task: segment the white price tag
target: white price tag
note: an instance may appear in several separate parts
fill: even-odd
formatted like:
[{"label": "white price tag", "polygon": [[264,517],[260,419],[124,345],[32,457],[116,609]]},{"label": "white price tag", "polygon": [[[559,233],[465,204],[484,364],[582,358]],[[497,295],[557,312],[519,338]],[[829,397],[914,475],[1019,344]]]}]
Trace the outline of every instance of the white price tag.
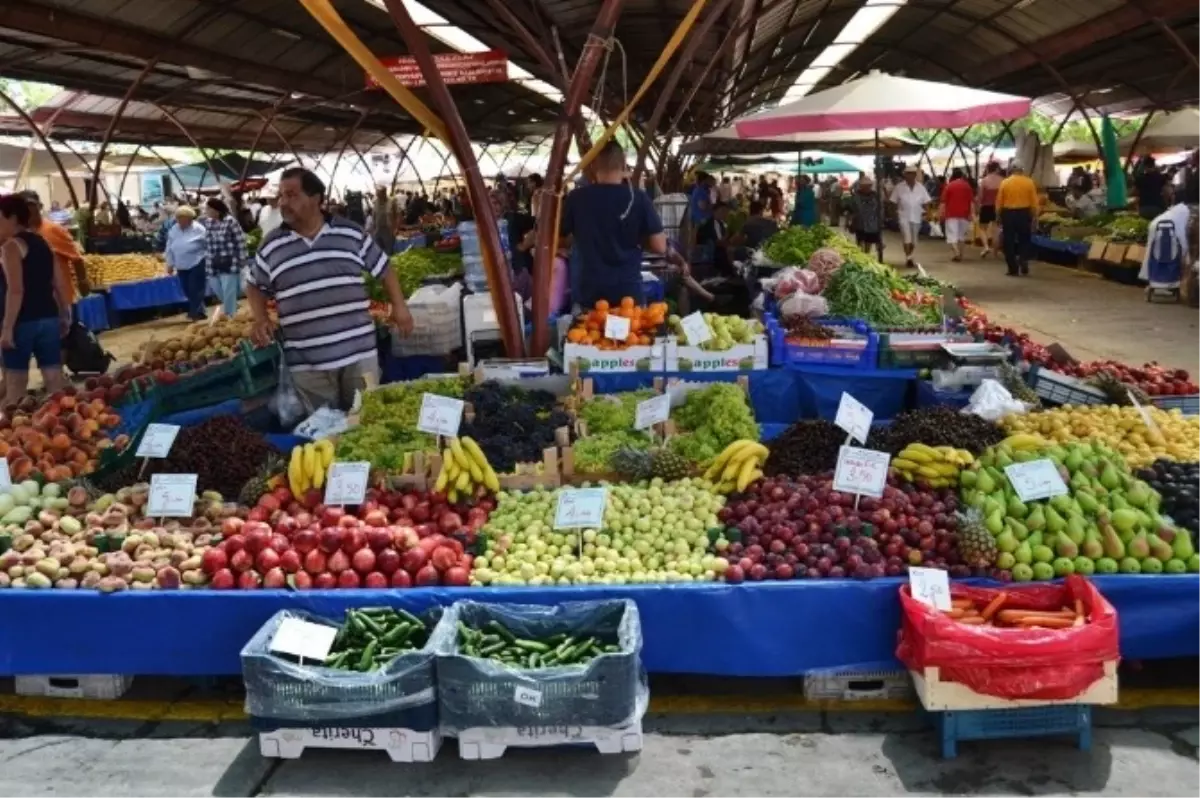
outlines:
[{"label": "white price tag", "polygon": [[687,340],[687,346],[698,346],[712,339],[712,332],[701,311],[696,311],[682,318],[680,322]]},{"label": "white price tag", "polygon": [[628,336],[630,331],[630,320],[626,318],[609,313],[606,318],[604,336],[611,340],[624,342]]},{"label": "white price tag", "polygon": [[558,529],[579,528],[599,528],[603,526],[604,512],[606,508],[607,488],[586,488],[584,489],[566,489],[560,490],[555,513],[554,527]]},{"label": "white price tag", "polygon": [[848,393],[843,391],[835,419],[835,424],[861,443],[865,444],[868,438],[873,417],[872,411]]},{"label": "white price tag", "polygon": [[363,503],[369,479],[370,462],[335,462],[330,465],[327,477],[324,502],[327,506],[359,505]]},{"label": "white price tag", "polygon": [[324,661],[327,657],[338,631],[336,627],[313,623],[296,618],[285,618],[273,636],[269,645],[269,651],[284,653],[310,660]]},{"label": "white price tag", "polygon": [[430,393],[424,393],[417,425],[418,430],[426,433],[448,437],[457,437],[465,403],[461,400]]},{"label": "white price tag", "polygon": [[882,496],[886,482],[891,456],[883,452],[844,445],[840,447],[835,472],[833,486],[836,491],[878,497]]},{"label": "white price tag", "polygon": [[154,474],[151,478],[150,490],[146,508],[146,516],[151,517],[190,517],[193,513],[198,478],[196,474]]},{"label": "white price tag", "polygon": [[1134,407],[1137,409],[1147,427],[1155,432],[1159,431],[1157,426],[1147,408],[1139,402],[1132,392],[1127,390],[1127,394]]},{"label": "white price tag", "polygon": [[540,707],[542,700],[542,692],[536,689],[520,685],[516,685],[514,693],[514,701],[519,704],[534,708]]},{"label": "white price tag", "polygon": [[8,463],[6,457],[0,457],[0,489],[11,487],[11,477]]},{"label": "white price tag", "polygon": [[1005,467],[1005,472],[1021,502],[1045,499],[1068,493],[1068,489],[1054,463],[1047,458],[1023,463],[1017,463]]},{"label": "white price tag", "polygon": [[180,426],[171,424],[151,423],[147,427],[135,454],[139,458],[166,458],[180,430]]},{"label": "white price tag", "polygon": [[669,394],[662,394],[640,402],[636,405],[635,428],[641,430],[666,421],[669,417],[671,402]]},{"label": "white price tag", "polygon": [[936,569],[910,566],[908,570],[911,594],[913,598],[938,610],[950,610],[952,606],[947,571]]}]

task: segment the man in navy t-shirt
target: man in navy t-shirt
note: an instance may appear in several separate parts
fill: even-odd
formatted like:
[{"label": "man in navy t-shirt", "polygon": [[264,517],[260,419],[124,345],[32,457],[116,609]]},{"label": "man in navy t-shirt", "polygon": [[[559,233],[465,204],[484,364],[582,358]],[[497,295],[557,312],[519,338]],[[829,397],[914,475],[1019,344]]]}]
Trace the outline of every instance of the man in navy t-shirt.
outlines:
[{"label": "man in navy t-shirt", "polygon": [[571,270],[578,275],[572,281],[573,301],[586,309],[602,298],[615,306],[625,296],[631,296],[638,305],[643,303],[641,268],[643,250],[659,254],[666,254],[667,243],[661,220],[647,194],[627,182],[625,154],[616,142],[610,141],[596,158],[594,179],[590,183],[571,192],[565,198],[561,222],[561,235],[572,237],[574,246]]}]

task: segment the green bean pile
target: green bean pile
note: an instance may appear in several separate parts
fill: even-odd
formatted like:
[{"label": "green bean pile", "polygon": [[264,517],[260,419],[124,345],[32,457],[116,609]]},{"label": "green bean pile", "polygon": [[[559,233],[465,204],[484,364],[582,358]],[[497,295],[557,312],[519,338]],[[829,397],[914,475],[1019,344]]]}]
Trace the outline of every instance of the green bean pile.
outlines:
[{"label": "green bean pile", "polygon": [[831,277],[824,293],[831,314],[860,319],[880,326],[897,327],[917,326],[924,323],[920,317],[900,305],[892,298],[887,283],[876,274],[855,263],[846,263]]},{"label": "green bean pile", "polygon": [[609,653],[619,653],[620,647],[614,643],[605,643],[592,636],[587,637],[556,634],[540,639],[520,639],[499,622],[491,620],[480,629],[474,629],[460,621],[458,625],[458,640],[461,653],[470,657],[489,659],[503,665],[516,668],[533,669],[586,664],[598,656]]}]

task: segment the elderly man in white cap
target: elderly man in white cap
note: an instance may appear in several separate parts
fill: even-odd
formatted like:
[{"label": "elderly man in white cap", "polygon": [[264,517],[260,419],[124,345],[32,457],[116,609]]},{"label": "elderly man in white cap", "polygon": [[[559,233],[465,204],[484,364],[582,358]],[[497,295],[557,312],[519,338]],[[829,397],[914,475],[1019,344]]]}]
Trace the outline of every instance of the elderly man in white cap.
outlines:
[{"label": "elderly man in white cap", "polygon": [[164,258],[169,272],[176,275],[187,301],[189,320],[201,320],[205,318],[204,303],[207,282],[205,265],[207,232],[204,226],[195,222],[197,212],[189,206],[183,204],[175,210],[176,223],[168,232]]},{"label": "elderly man in white cap", "polygon": [[917,166],[909,165],[904,170],[904,180],[893,188],[889,200],[897,206],[897,217],[905,255],[907,268],[916,268],[912,256],[924,216],[925,206],[931,202],[931,198],[924,185],[917,181],[918,171]]}]

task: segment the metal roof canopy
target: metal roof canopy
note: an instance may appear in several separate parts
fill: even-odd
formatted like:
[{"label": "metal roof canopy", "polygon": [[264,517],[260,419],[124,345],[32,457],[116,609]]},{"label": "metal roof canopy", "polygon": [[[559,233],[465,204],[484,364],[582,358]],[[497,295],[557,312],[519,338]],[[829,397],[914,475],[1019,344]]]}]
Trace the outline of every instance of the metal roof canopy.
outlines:
[{"label": "metal roof canopy", "polygon": [[[382,140],[383,134],[420,134],[422,128],[383,91],[366,89],[363,71],[294,0],[171,0],[26,0],[0,4],[0,70],[6,77],[50,83],[100,98],[131,97],[132,101],[165,107],[187,125],[201,126],[205,146],[248,147],[263,124],[262,115],[274,115],[275,124],[300,136],[295,148],[330,150],[356,126]],[[508,141],[552,129],[554,103],[517,83],[453,87],[452,93],[470,130],[479,141]],[[407,53],[387,14],[364,0],[336,0],[337,11],[375,54],[382,57]],[[125,131],[125,121],[117,127],[118,140],[188,144],[178,127],[160,112],[154,121],[149,114],[133,115],[138,130]],[[80,133],[107,129],[90,120],[76,118]],[[270,149],[285,149],[270,130],[260,146]],[[69,111],[64,111],[55,128],[71,129]],[[433,52],[445,52],[450,48],[428,36]],[[101,114],[115,111],[116,104],[96,111]]]}]

